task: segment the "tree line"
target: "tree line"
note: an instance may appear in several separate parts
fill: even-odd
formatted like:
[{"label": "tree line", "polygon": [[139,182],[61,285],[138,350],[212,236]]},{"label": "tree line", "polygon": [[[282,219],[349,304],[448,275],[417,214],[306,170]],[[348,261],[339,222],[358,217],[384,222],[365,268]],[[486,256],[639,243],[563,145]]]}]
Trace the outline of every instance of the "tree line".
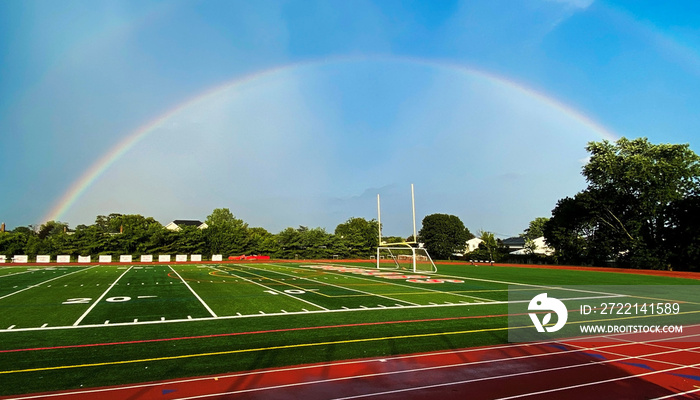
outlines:
[{"label": "tree line", "polygon": [[375,253],[378,242],[378,229],[376,220],[367,220],[363,218],[351,218],[337,226],[333,233],[328,233],[324,228],[290,227],[274,235],[261,227],[250,227],[226,208],[214,209],[205,221],[209,228],[201,229],[191,226],[183,226],[177,231],[168,229],[153,218],[139,215],[126,215],[114,213],[107,216],[97,216],[94,225],[78,225],[74,230],[70,230],[65,222],[50,221],[38,227],[18,227],[11,231],[0,233],[0,253],[8,257],[15,255],[50,255],[54,258],[58,255],[70,255],[75,259],[80,255],[110,255],[117,256],[127,254],[138,256],[145,254],[201,254],[207,257],[213,254],[221,254],[226,257],[247,254],[262,254],[285,259],[319,259],[337,256],[341,258],[366,258]]},{"label": "tree line", "polygon": [[[535,261],[567,264],[661,269],[700,270],[700,158],[685,144],[652,144],[645,138],[631,140],[623,138],[616,141],[589,142],[586,149],[590,156],[582,172],[589,186],[577,194],[558,201],[550,218],[537,217],[524,232],[525,249],[532,249],[534,239],[543,235],[555,252],[553,256],[531,256]],[[64,222],[50,221],[38,227],[19,227],[9,232],[0,232],[0,255],[99,255],[184,254],[221,255],[262,254],[281,259],[366,258],[373,256],[379,243],[377,221],[354,217],[338,225],[332,234],[321,228],[289,227],[275,235],[260,227],[250,227],[225,208],[216,209],[206,218],[207,230],[184,226],[180,231],[168,230],[150,216],[114,214],[98,216],[92,226],[80,225],[71,231]],[[418,239],[435,259],[463,258],[514,261],[501,241],[489,232],[478,232],[482,242],[474,252],[463,255],[466,241],[474,236],[456,215],[433,214],[424,217]],[[382,238],[388,242],[408,241],[413,238]]]},{"label": "tree line", "polygon": [[657,269],[700,270],[700,159],[687,144],[652,144],[645,138],[631,140],[622,138],[614,142],[606,141],[589,143],[586,148],[590,157],[582,172],[588,184],[587,188],[573,196],[559,200],[544,228],[544,234],[548,243],[556,249],[555,259],[561,263],[603,266],[612,265],[625,267]]}]

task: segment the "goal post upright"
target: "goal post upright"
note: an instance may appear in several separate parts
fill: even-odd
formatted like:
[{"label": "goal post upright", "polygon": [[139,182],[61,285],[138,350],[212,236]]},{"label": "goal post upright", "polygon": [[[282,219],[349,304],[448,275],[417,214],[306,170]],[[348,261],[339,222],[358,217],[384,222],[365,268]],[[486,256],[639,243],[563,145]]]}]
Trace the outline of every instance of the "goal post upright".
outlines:
[{"label": "goal post upright", "polygon": [[[384,269],[404,269],[409,270],[415,273],[432,273],[437,272],[437,268],[427,251],[419,245],[417,237],[416,221],[414,184],[411,184],[412,217],[413,227],[413,240],[394,243],[390,243],[384,242],[382,236],[380,194],[377,195],[378,223],[378,229],[379,239],[376,257],[377,268],[381,269],[382,250],[384,251],[393,262],[393,267],[384,267]],[[427,264],[428,269],[420,269],[418,260],[424,261],[420,264]],[[410,265],[403,266],[399,261],[410,260]],[[419,256],[416,252],[421,253]]]},{"label": "goal post upright", "polygon": [[414,189],[414,185],[412,182],[411,187],[412,208],[413,228],[413,240],[416,244],[418,243],[417,239],[416,222],[415,201]]}]

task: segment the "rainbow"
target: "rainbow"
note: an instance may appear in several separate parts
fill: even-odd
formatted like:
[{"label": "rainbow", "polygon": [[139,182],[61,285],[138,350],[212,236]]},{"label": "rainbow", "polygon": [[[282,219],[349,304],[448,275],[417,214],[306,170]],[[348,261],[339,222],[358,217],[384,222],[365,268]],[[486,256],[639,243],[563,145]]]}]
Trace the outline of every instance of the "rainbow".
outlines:
[{"label": "rainbow", "polygon": [[507,78],[447,61],[419,59],[406,57],[390,56],[375,56],[371,57],[342,57],[305,61],[278,66],[239,77],[209,89],[183,102],[133,131],[107,152],[77,179],[51,208],[41,221],[59,220],[100,176],[125,154],[151,133],[160,127],[172,117],[189,108],[227,90],[238,89],[247,84],[275,76],[280,73],[299,69],[317,67],[326,65],[365,61],[382,61],[407,63],[447,69],[485,80],[518,91],[546,104],[577,121],[605,139],[612,140],[617,140],[617,136],[589,117],[550,96]]}]

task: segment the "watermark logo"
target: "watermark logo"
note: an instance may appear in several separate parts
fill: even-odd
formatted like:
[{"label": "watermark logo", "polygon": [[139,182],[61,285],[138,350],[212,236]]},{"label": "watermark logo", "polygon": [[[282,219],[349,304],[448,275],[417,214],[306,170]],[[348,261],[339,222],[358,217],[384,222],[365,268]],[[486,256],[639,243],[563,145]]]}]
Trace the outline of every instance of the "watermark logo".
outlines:
[{"label": "watermark logo", "polygon": [[528,306],[528,311],[550,311],[557,313],[557,320],[556,324],[550,327],[545,327],[550,321],[553,314],[550,312],[544,315],[544,316],[541,322],[536,313],[529,313],[529,315],[538,332],[557,332],[564,326],[567,321],[568,315],[567,309],[563,302],[553,297],[547,297],[547,293],[542,293],[535,296],[530,302]]}]

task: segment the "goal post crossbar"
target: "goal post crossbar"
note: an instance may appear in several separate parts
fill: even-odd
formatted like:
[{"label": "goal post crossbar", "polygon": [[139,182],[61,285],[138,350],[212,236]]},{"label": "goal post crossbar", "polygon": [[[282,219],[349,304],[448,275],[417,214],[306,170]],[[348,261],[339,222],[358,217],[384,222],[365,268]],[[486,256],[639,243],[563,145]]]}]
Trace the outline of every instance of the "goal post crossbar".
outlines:
[{"label": "goal post crossbar", "polygon": [[413,272],[432,273],[437,272],[437,268],[426,249],[419,245],[418,240],[416,226],[416,219],[414,185],[411,184],[412,219],[413,225],[413,240],[395,243],[388,243],[383,241],[382,230],[380,194],[377,195],[378,235],[378,244],[376,257],[377,269],[382,269],[382,259],[386,260],[385,264],[393,265],[387,269],[394,269],[409,270]]},{"label": "goal post crossbar", "polygon": [[437,273],[437,268],[432,259],[425,248],[411,246],[407,243],[395,243],[390,245],[382,245],[377,248],[376,263],[378,269],[407,270],[416,273]]}]

